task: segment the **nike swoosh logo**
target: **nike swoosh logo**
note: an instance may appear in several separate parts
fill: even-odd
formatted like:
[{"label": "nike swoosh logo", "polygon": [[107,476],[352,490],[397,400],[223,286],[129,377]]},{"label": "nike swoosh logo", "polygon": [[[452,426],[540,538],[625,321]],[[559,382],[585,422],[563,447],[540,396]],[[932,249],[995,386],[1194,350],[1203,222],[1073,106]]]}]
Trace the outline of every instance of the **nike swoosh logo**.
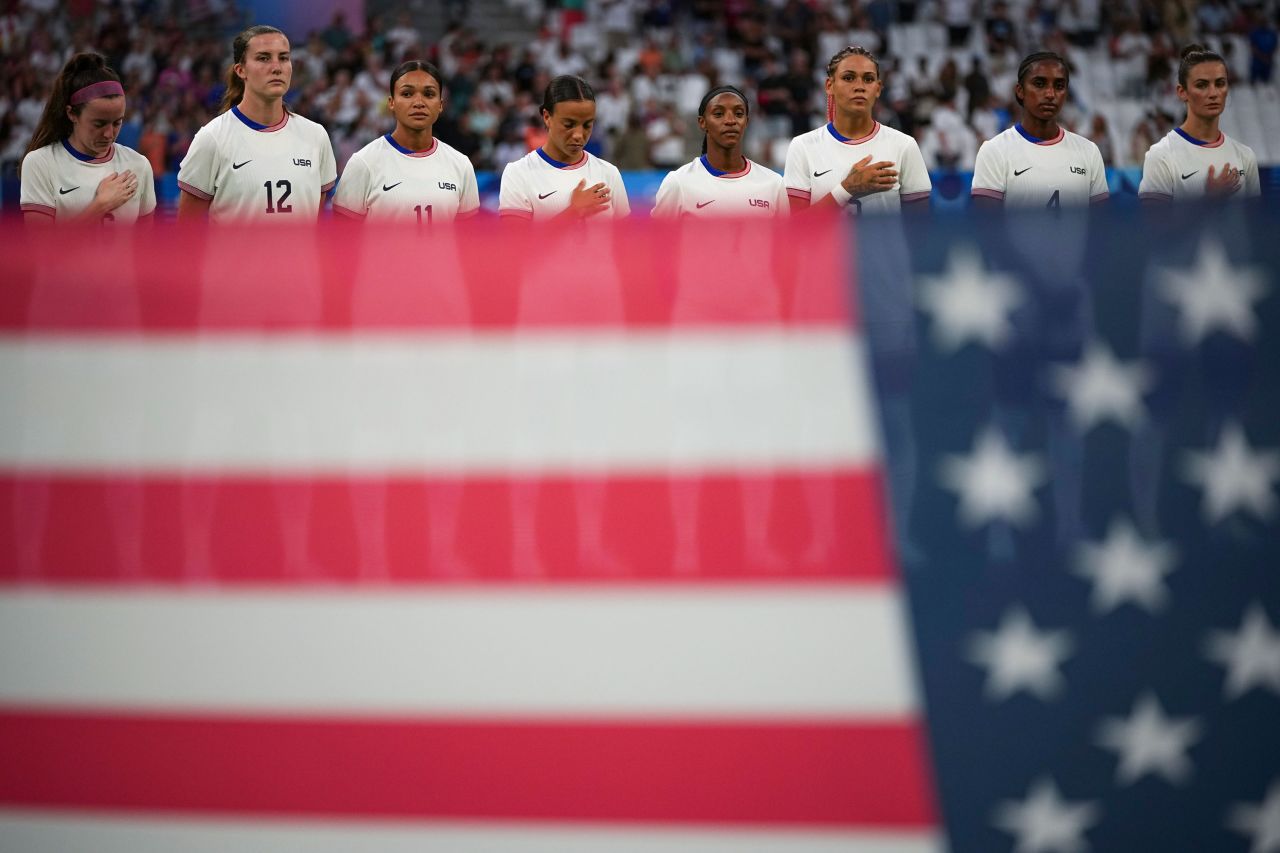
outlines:
[{"label": "nike swoosh logo", "polygon": [[539,200],[543,200],[558,191],[552,191],[545,194],[539,194],[538,196]]},{"label": "nike swoosh logo", "polygon": [[696,209],[701,209],[706,206],[714,202],[716,200],[712,200],[696,204]]},{"label": "nike swoosh logo", "polygon": [[1034,167],[1027,167],[1019,171],[1015,170],[1013,173],[1014,177],[1019,176],[1028,171]]},{"label": "nike swoosh logo", "polygon": [[1191,173],[1180,176],[1182,180],[1186,180],[1198,173],[1198,170]]},{"label": "nike swoosh logo", "polygon": [[828,173],[833,170],[829,169],[821,172],[814,172],[813,177],[817,178],[822,176]]},{"label": "nike swoosh logo", "polygon": [[237,170],[243,166],[253,161],[251,160],[236,164],[234,162],[232,166],[233,170]]},{"label": "nike swoosh logo", "polygon": [[69,189],[65,189],[59,188],[60,195],[64,195],[68,193],[73,192],[81,187],[77,186]]},{"label": "nike swoosh logo", "polygon": [[382,189],[385,192],[387,192],[402,184],[404,182],[398,182],[391,185],[383,185]]}]

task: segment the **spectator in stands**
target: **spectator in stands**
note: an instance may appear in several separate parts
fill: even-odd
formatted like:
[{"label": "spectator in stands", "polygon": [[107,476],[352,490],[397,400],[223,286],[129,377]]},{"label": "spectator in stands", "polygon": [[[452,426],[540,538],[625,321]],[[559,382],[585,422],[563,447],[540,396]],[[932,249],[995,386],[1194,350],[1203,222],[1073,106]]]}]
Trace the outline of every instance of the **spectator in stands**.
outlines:
[{"label": "spectator in stands", "polygon": [[[1278,38],[1276,25],[1267,20],[1265,10],[1260,6],[1253,6],[1248,12],[1250,19],[1249,39],[1251,55],[1250,62],[1250,84],[1267,84],[1271,83]],[[1275,13],[1280,20],[1280,10]]]}]

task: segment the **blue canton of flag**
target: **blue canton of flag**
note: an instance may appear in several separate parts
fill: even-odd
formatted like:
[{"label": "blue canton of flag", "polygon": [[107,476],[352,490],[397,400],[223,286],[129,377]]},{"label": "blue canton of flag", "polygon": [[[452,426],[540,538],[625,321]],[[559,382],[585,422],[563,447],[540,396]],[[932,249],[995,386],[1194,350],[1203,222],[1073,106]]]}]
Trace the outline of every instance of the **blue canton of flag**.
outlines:
[{"label": "blue canton of flag", "polygon": [[942,809],[954,851],[1280,851],[1280,369],[1280,215],[1237,207],[1146,212],[1144,217],[1110,215],[861,221],[857,237],[860,296],[880,403],[897,537],[910,597]]}]

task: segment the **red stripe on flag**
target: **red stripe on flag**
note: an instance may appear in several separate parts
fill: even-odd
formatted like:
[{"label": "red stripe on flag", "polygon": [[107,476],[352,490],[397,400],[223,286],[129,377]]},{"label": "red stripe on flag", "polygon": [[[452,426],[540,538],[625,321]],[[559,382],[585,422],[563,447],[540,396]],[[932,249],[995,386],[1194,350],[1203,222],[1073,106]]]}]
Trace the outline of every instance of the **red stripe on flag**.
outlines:
[{"label": "red stripe on flag", "polygon": [[920,726],[905,722],[753,723],[729,721],[708,723],[603,721],[394,721],[85,714],[13,710],[0,713],[0,802],[11,806],[186,812],[363,817],[534,819],[566,821],[809,825],[912,828],[936,826]]},{"label": "red stripe on flag", "polygon": [[[846,470],[836,474],[784,471],[772,476],[710,473],[700,478],[632,475],[590,476],[419,478],[240,476],[220,478],[168,476],[142,477],[0,473],[0,583],[178,583],[211,580],[228,583],[619,582],[864,580],[882,581],[895,575],[885,529],[881,478],[877,472]],[[529,565],[517,545],[521,511],[533,522],[541,568]],[[681,565],[675,565],[679,541],[696,543]],[[526,509],[513,511],[513,493],[519,492]],[[695,512],[693,522],[676,522],[687,510]],[[583,506],[601,506],[597,513],[579,514]],[[380,529],[381,540],[356,531]]]}]

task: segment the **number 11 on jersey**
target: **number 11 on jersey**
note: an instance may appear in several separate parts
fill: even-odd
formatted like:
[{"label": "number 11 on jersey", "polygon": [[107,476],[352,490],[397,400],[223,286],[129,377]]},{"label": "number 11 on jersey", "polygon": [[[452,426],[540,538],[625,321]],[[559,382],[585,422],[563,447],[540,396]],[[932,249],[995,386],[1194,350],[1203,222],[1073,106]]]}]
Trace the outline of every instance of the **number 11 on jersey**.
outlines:
[{"label": "number 11 on jersey", "polygon": [[425,212],[425,219],[428,226],[432,225],[432,205],[418,205],[413,208],[417,216],[417,221],[420,228],[423,222]]}]

